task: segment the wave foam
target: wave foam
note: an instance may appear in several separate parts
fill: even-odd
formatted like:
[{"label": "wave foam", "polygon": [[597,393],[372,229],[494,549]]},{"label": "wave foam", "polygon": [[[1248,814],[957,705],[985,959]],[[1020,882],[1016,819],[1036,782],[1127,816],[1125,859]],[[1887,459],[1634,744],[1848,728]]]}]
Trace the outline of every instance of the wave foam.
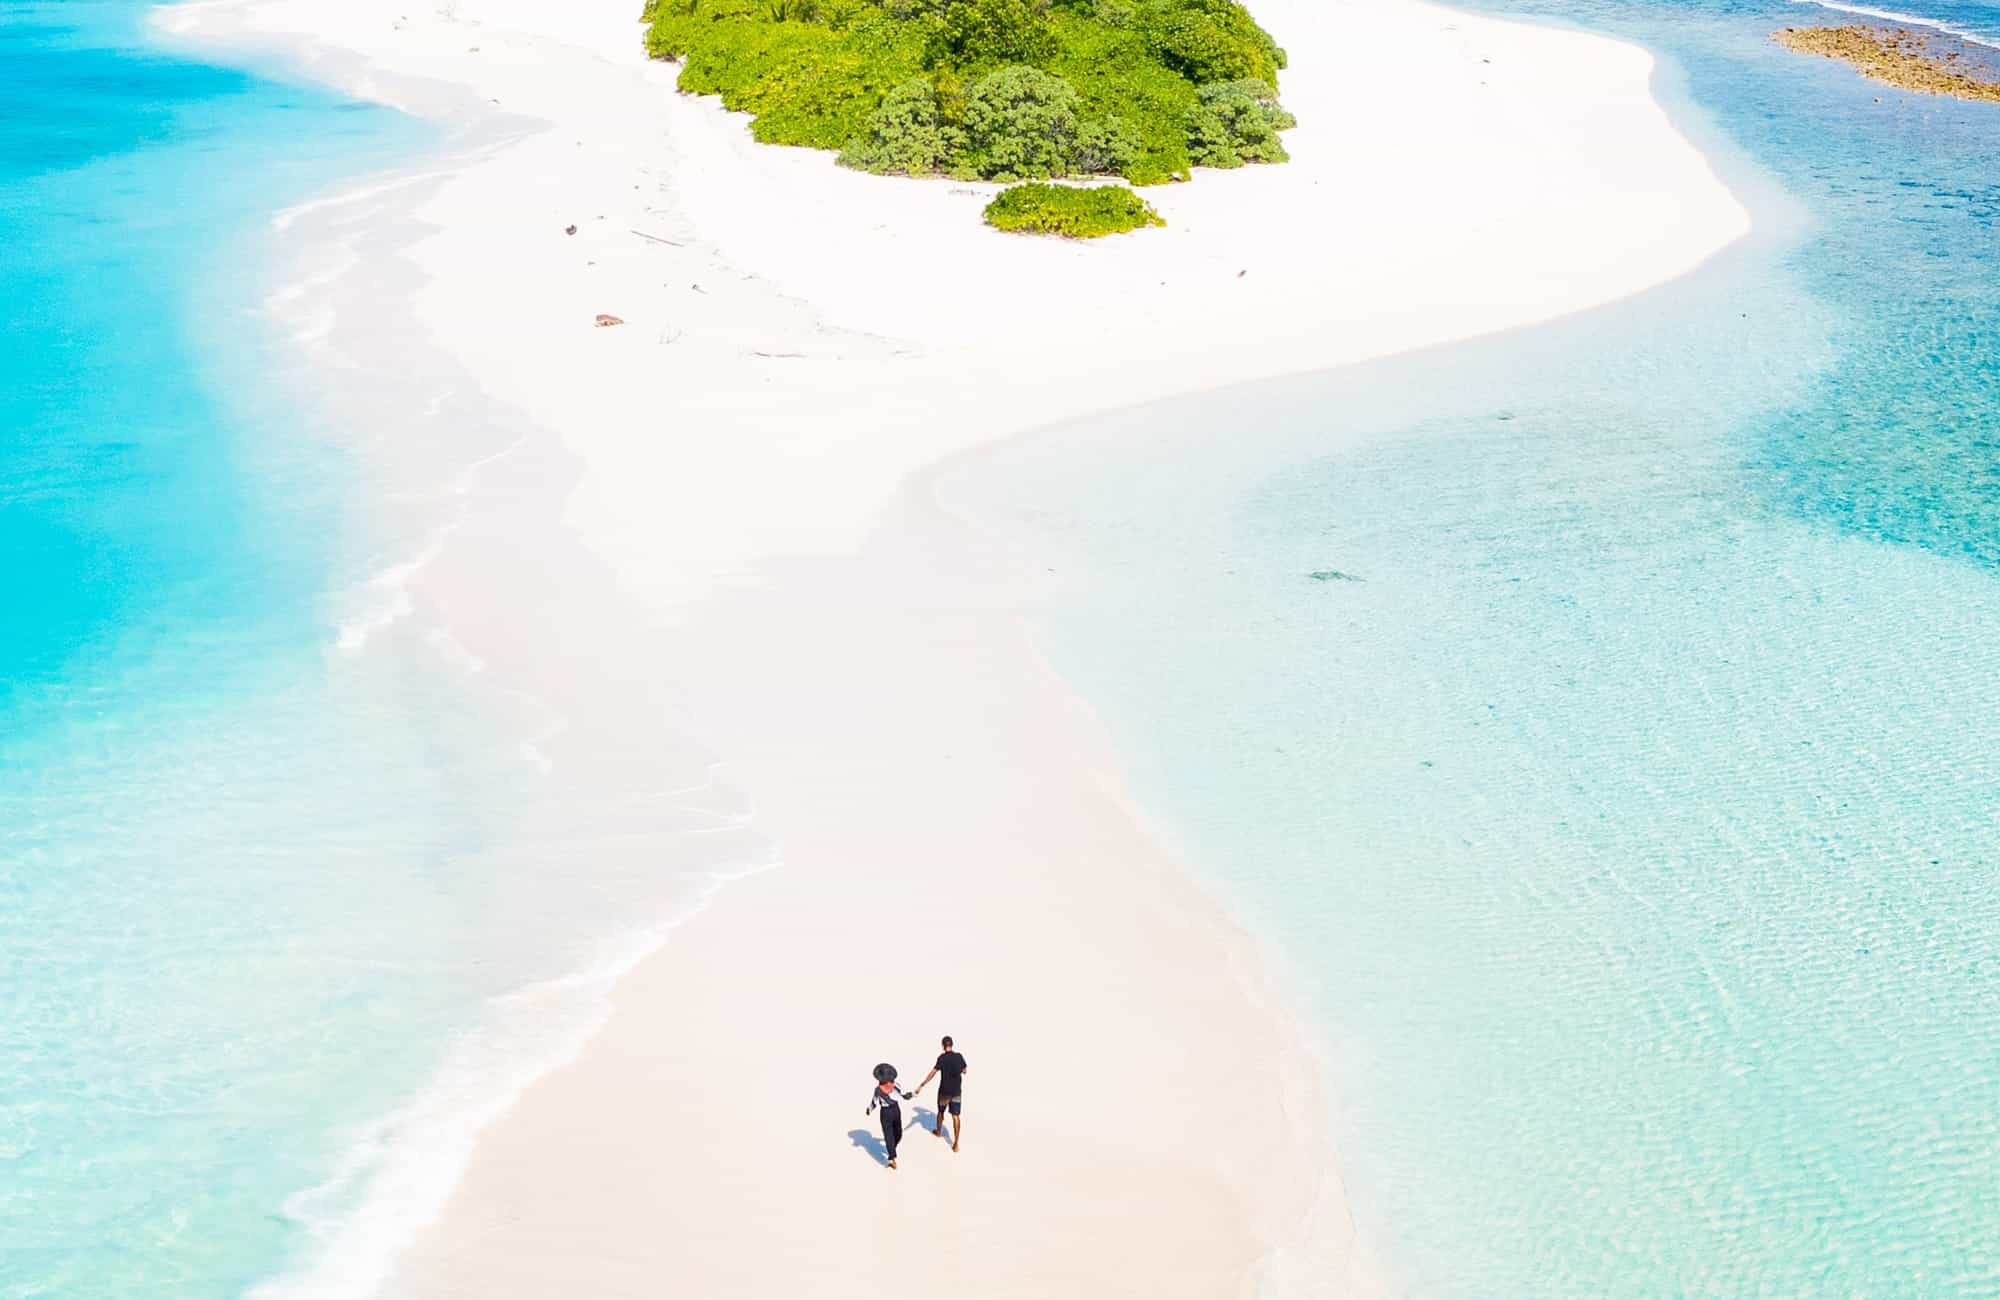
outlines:
[{"label": "wave foam", "polygon": [[1947,21],[1904,12],[1865,5],[1845,3],[1841,0],[1790,0],[1794,4],[1807,5],[1845,13],[1934,30],[1966,42],[1988,48],[2000,49],[2000,38],[1985,36]]},{"label": "wave foam", "polygon": [[338,622],[335,647],[344,654],[355,654],[364,649],[372,638],[407,616],[415,607],[407,588],[407,581],[441,553],[446,537],[456,528],[456,524],[446,524],[422,551],[408,559],[386,567],[364,581],[359,588],[356,602],[363,607]]},{"label": "wave foam", "polygon": [[[774,858],[730,870],[713,870],[693,894],[656,923],[609,943],[597,960],[580,970],[525,986],[490,1000],[484,1026],[461,1036],[428,1087],[409,1104],[371,1123],[354,1136],[332,1174],[324,1182],[291,1198],[282,1213],[306,1230],[311,1242],[302,1266],[251,1289],[248,1300],[363,1300],[378,1293],[411,1243],[442,1215],[484,1131],[516,1104],[536,1081],[574,1061],[613,1013],[612,990],[635,967],[665,946],[674,930],[698,913],[726,884],[778,865]],[[746,811],[719,816],[717,830],[748,827],[752,814]],[[715,769],[705,784],[678,795],[715,787]]]},{"label": "wave foam", "polygon": [[337,191],[286,207],[273,216],[270,224],[274,231],[285,232],[303,218],[327,211],[380,199],[417,184],[444,178],[452,174],[448,168],[407,169],[393,173],[388,178]]}]

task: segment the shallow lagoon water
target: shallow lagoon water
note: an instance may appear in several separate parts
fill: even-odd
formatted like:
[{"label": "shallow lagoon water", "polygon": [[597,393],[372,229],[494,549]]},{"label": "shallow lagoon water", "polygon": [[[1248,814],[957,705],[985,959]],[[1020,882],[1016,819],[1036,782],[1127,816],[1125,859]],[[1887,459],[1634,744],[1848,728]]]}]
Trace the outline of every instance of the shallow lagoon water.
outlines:
[{"label": "shallow lagoon water", "polygon": [[2000,845],[2000,275],[1996,276],[2000,111],[1890,92],[1767,44],[1770,29],[1803,21],[1794,5],[1539,5],[1543,16],[1636,37],[1673,58],[1663,78],[1760,210],[1761,235],[1683,282],[1569,322],[1378,365],[1176,402],[1022,441],[947,475],[940,492],[1054,574],[1038,615],[1047,650],[1107,718],[1143,801],[1173,841],[1274,946],[1328,1038],[1344,1170],[1359,1226],[1396,1282],[1423,1295],[2000,1295]]}]

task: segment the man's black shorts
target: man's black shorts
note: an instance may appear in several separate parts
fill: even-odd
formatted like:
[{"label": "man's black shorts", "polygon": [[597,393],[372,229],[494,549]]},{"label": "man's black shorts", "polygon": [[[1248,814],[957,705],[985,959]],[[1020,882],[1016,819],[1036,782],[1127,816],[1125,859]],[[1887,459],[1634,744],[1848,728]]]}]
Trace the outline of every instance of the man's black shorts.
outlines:
[{"label": "man's black shorts", "polygon": [[940,1095],[938,1102],[939,1113],[947,1113],[956,1116],[961,1114],[961,1098],[958,1094],[948,1097]]}]

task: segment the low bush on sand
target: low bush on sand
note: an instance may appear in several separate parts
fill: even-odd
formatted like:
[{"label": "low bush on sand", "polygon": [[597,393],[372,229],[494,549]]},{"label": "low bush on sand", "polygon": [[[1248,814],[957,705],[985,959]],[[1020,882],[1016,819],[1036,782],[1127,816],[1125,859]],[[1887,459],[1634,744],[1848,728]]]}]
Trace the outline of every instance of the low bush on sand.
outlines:
[{"label": "low bush on sand", "polygon": [[1002,231],[1055,235],[1077,239],[1092,238],[1166,224],[1153,208],[1130,189],[1115,185],[1084,187],[1029,183],[1006,188],[985,207],[985,222]]},{"label": "low bush on sand", "polygon": [[1199,100],[1189,119],[1189,149],[1196,164],[1224,168],[1239,167],[1252,162],[1283,162],[1289,158],[1277,133],[1296,125],[1296,119],[1278,104],[1275,88],[1255,78],[1205,85],[1198,90]]}]

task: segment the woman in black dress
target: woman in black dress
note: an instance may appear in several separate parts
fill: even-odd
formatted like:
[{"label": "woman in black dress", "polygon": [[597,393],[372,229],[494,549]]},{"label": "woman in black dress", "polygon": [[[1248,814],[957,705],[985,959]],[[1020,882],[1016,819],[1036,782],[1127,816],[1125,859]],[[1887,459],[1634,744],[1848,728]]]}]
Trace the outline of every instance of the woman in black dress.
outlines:
[{"label": "woman in black dress", "polygon": [[[889,1077],[879,1079],[865,1115],[880,1110],[880,1121],[888,1168],[895,1169],[897,1152],[902,1134],[902,1116],[893,1074]],[[908,1092],[900,1094],[904,1098],[911,1096]]]}]

